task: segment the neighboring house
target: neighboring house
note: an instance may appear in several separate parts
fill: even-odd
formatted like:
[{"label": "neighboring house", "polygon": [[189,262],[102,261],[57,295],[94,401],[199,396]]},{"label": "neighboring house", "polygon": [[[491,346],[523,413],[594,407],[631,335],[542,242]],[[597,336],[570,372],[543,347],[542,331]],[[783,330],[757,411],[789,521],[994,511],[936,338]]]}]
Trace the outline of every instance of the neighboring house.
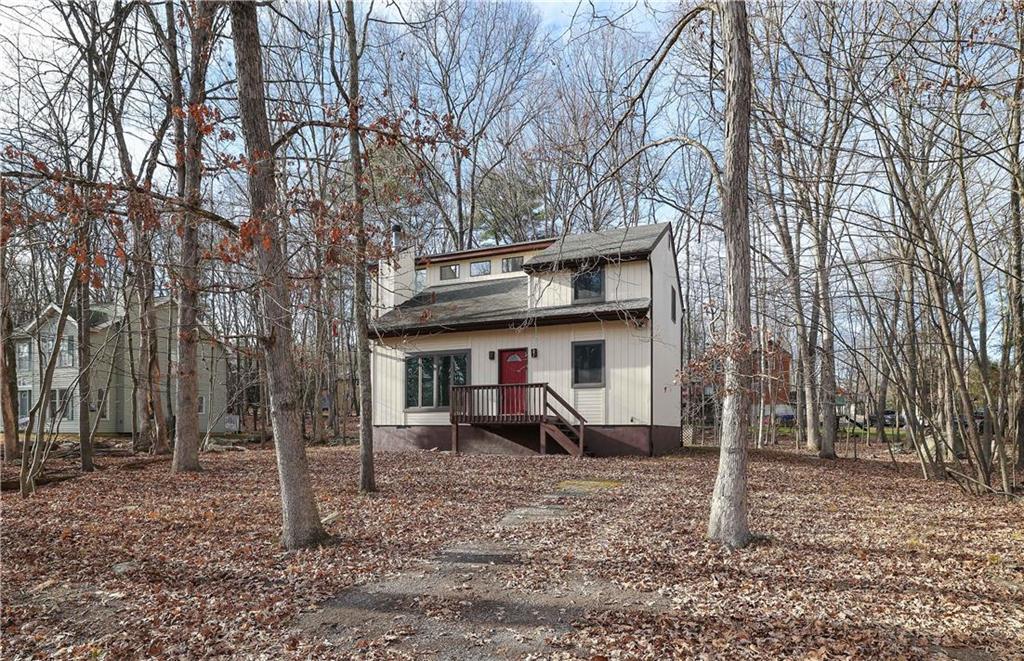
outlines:
[{"label": "neighboring house", "polygon": [[675,380],[681,364],[682,303],[671,225],[658,224],[418,257],[410,249],[400,252],[395,263],[381,263],[373,286],[372,375],[375,448],[448,448],[473,451],[530,453],[554,450],[601,455],[663,453],[680,445],[680,392]]},{"label": "neighboring house", "polygon": [[[27,423],[28,412],[39,397],[44,369],[55,343],[60,348],[50,388],[51,394],[45,430],[77,435],[79,427],[77,326],[77,319],[69,315],[61,339],[55,336],[60,309],[51,303],[36,320],[16,330],[15,342],[19,416],[21,424]],[[137,319],[132,318],[126,324],[122,306],[96,303],[91,311],[90,330],[90,412],[98,434],[131,434],[133,426],[133,365],[137,365],[140,342]],[[198,352],[199,429],[219,433],[225,431],[228,355],[225,347],[204,328]],[[176,306],[169,298],[155,302],[160,372],[159,395],[168,417],[175,406]],[[50,427],[53,419],[60,419],[57,427]]]},{"label": "neighboring house", "polygon": [[766,350],[755,349],[752,355],[752,364],[754,375],[752,386],[752,418],[755,422],[760,415],[780,421],[790,422],[795,419],[796,408],[790,398],[792,365],[792,354],[782,345],[772,339],[766,341]]}]

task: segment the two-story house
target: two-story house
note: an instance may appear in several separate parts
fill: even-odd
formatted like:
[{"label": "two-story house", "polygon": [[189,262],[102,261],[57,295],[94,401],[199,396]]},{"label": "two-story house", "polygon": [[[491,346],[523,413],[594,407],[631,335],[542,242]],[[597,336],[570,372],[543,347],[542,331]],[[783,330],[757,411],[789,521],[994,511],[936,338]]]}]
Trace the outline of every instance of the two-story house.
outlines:
[{"label": "two-story house", "polygon": [[[73,316],[67,319],[62,337],[55,337],[60,309],[51,303],[38,317],[15,332],[15,344],[19,421],[21,425],[27,422],[28,412],[39,398],[46,364],[56,344],[58,348],[57,361],[51,382],[46,428],[64,434],[78,434],[79,428],[77,321]],[[136,315],[126,316],[122,305],[96,303],[91,311],[90,328],[90,410],[97,434],[129,434],[132,430],[134,410],[132,368],[138,365],[140,338]],[[226,432],[228,354],[225,346],[203,327],[198,352],[198,409],[200,429],[215,433]],[[167,298],[155,302],[158,363],[161,377],[157,390],[166,415],[172,416],[175,402],[176,322],[176,304]]]},{"label": "two-story house", "polygon": [[380,263],[373,286],[372,360],[373,416],[376,449],[435,448],[484,452],[542,453],[560,448],[573,455],[659,454],[680,445],[680,391],[676,379],[681,360],[682,301],[671,224],[655,224],[441,254],[415,256],[412,250],[401,251],[394,262]]}]

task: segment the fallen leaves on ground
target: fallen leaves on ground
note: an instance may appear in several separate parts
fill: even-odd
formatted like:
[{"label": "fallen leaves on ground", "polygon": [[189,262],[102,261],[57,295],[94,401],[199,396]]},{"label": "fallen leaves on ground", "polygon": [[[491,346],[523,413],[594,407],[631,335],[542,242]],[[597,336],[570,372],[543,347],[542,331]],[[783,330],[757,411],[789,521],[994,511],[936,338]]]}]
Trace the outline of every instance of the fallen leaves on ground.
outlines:
[{"label": "fallen leaves on ground", "polygon": [[[204,472],[173,477],[161,461],[131,471],[107,470],[44,488],[32,499],[3,494],[2,559],[3,657],[77,657],[106,654],[111,658],[239,656],[363,656],[366,650],[342,648],[294,626],[297,615],[347,588],[397,572],[455,542],[490,538],[529,550],[522,564],[506,566],[508,597],[563,588],[568,572],[585,572],[669,605],[650,609],[611,603],[576,622],[572,633],[551,638],[537,658],[683,658],[695,656],[741,658],[932,657],[957,650],[999,658],[1024,658],[1024,508],[997,499],[966,497],[951,484],[924,482],[912,467],[868,460],[824,462],[793,452],[753,452],[750,474],[753,528],[765,538],[743,551],[729,551],[704,539],[717,456],[708,450],[657,459],[630,458],[573,460],[562,457],[458,456],[427,451],[377,456],[378,495],[361,497],[356,491],[357,453],[351,448],[315,448],[309,452],[322,517],[339,512],[328,528],[334,539],[322,548],[287,554],[280,549],[276,467],[270,450],[204,456]],[[548,523],[502,529],[497,522],[511,509],[533,503],[565,479],[621,482],[597,498],[564,497],[570,516]],[[387,657],[389,640],[364,643]]]}]

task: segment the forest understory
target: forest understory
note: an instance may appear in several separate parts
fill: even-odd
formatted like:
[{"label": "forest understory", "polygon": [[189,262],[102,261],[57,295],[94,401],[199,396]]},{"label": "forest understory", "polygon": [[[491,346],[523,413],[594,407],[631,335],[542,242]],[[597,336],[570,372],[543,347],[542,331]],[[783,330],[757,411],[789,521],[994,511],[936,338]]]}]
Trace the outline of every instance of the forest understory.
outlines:
[{"label": "forest understory", "polygon": [[[280,513],[273,453],[268,449],[203,456],[203,473],[171,476],[162,461],[117,471],[129,458],[102,459],[105,470],[41,488],[33,499],[3,494],[2,556],[3,658],[102,656],[121,658],[237,655],[275,657],[442,658],[450,644],[432,637],[434,628],[473,616],[474,639],[457,641],[478,659],[504,653],[494,647],[508,623],[481,621],[475,602],[485,597],[468,577],[458,600],[416,600],[391,628],[351,626],[330,632],[302,625],[340,595],[410,575],[458,544],[501,544],[515,561],[476,566],[510,603],[524,604],[555,594],[576,605],[572,621],[533,638],[515,629],[517,655],[538,658],[831,658],[844,657],[1024,659],[1024,509],[1019,502],[966,495],[948,484],[923,481],[910,456],[893,465],[882,448],[862,449],[876,457],[825,462],[795,450],[753,451],[750,465],[752,526],[762,539],[744,551],[732,551],[705,540],[708,500],[717,465],[717,448],[695,449],[660,459],[464,456],[427,452],[378,455],[378,495],[360,497],[355,486],[359,452],[354,448],[316,448],[309,451],[314,483],[331,541],[318,549],[287,553],[279,546]],[[579,592],[581,576],[637,597],[597,603]],[[508,514],[542,501],[562,514],[521,525],[507,526]],[[585,479],[604,486],[582,497],[556,489]]]}]

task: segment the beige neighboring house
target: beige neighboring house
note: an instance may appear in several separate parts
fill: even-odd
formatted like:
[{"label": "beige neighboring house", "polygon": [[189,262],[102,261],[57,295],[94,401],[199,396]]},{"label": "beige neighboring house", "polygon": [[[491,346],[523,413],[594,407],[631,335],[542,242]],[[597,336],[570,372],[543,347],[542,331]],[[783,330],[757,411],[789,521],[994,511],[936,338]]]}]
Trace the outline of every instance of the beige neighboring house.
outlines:
[{"label": "beige neighboring house", "polygon": [[[75,434],[79,432],[77,386],[79,371],[77,345],[77,318],[68,317],[61,339],[55,336],[60,311],[58,306],[51,304],[33,321],[15,331],[16,366],[20,425],[27,423],[28,412],[39,396],[46,362],[56,343],[59,353],[50,389],[51,393],[46,429],[50,431],[52,419],[59,418],[58,433]],[[131,434],[133,426],[133,390],[131,346],[137,362],[140,343],[137,319],[133,316],[126,324],[123,306],[112,304],[94,304],[90,324],[91,345],[90,412],[98,434]],[[217,433],[229,431],[230,421],[238,419],[227,415],[228,351],[208,330],[203,328],[198,354],[199,429]],[[175,405],[176,305],[172,300],[165,298],[155,301],[160,371],[160,400],[168,416]]]},{"label": "beige neighboring house", "polygon": [[567,452],[576,455],[659,454],[680,446],[680,391],[675,379],[681,363],[682,302],[671,224],[657,224],[434,255],[415,255],[412,250],[401,251],[394,263],[381,263],[373,273],[372,376],[375,449],[432,448],[505,453]]}]

